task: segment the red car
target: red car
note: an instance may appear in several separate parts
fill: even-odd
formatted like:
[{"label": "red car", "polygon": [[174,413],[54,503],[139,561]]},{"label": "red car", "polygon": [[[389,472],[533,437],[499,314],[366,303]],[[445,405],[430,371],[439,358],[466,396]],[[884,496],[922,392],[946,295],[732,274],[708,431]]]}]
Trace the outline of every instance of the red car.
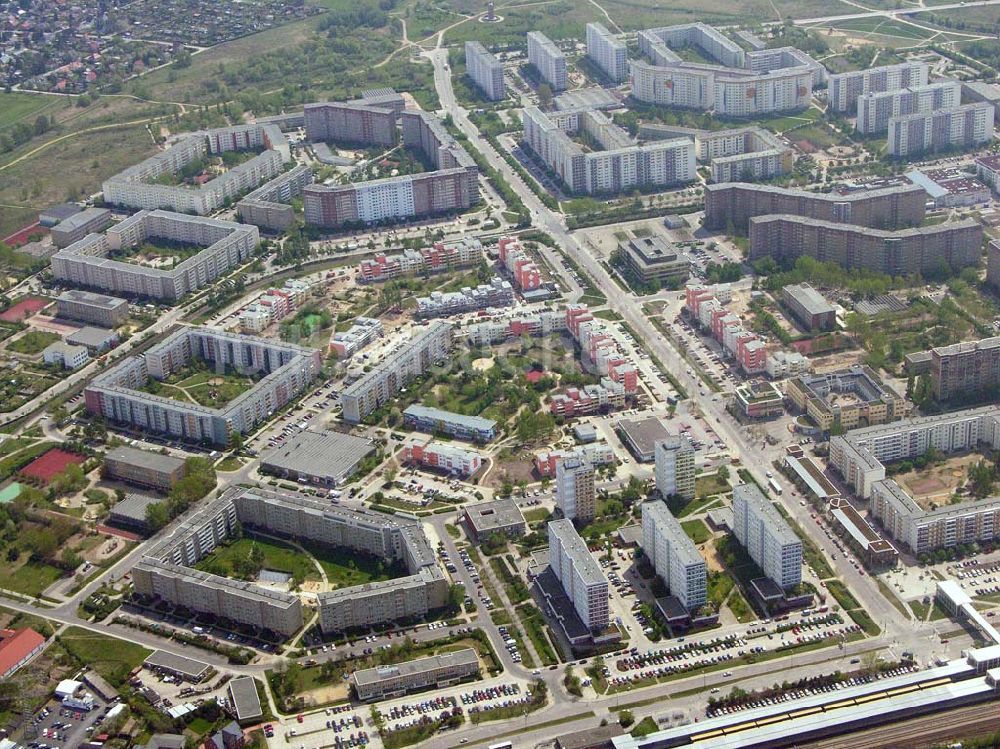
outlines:
[{"label": "red car", "polygon": [[297,717],[298,724],[299,723],[303,723],[304,721],[304,716],[301,714],[300,713]]}]

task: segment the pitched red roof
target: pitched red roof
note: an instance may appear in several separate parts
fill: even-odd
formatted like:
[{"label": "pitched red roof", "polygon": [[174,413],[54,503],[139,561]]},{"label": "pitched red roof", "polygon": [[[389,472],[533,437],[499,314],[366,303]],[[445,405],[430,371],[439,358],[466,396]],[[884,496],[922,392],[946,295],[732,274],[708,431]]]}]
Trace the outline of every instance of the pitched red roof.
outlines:
[{"label": "pitched red roof", "polygon": [[5,629],[0,631],[0,677],[5,677],[14,670],[14,668],[45,642],[45,638],[33,630],[28,628],[17,630]]}]

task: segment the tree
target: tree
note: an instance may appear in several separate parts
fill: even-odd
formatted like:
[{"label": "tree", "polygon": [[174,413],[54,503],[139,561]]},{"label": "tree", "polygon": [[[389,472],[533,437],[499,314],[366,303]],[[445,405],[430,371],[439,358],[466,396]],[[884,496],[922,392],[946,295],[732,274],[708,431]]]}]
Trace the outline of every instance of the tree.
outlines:
[{"label": "tree", "polygon": [[230,436],[230,448],[234,454],[241,452],[244,446],[244,439],[242,434],[237,431],[233,431]]},{"label": "tree", "polygon": [[538,88],[538,95],[540,107],[545,111],[551,107],[553,100],[553,92],[551,87],[548,83],[542,82]]},{"label": "tree", "polygon": [[619,712],[619,724],[624,728],[626,728],[634,723],[634,715],[630,710],[626,709]]},{"label": "tree", "polygon": [[154,532],[166,526],[170,519],[168,509],[166,503],[162,502],[158,502],[152,504],[147,507],[145,515],[145,520],[148,527]]}]

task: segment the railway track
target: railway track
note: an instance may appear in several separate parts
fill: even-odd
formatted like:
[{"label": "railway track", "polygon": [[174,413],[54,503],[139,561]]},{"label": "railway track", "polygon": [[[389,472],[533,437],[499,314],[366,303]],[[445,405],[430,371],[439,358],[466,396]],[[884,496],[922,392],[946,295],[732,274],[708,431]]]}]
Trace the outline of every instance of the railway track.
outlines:
[{"label": "railway track", "polygon": [[842,749],[849,745],[852,749],[916,749],[937,745],[943,742],[996,731],[1000,723],[1000,702],[987,702],[920,717],[863,731],[796,745],[800,749]]}]

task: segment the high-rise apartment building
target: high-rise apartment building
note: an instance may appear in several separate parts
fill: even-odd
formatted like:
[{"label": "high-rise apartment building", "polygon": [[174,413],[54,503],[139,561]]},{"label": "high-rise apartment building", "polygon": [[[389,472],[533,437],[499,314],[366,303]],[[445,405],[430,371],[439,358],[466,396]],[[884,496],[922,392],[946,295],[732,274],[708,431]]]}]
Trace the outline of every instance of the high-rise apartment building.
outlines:
[{"label": "high-rise apartment building", "polygon": [[931,273],[940,269],[943,263],[955,270],[978,264],[981,254],[983,226],[972,218],[933,226],[888,231],[803,217],[777,214],[758,216],[750,219],[750,260],[768,257],[794,260],[805,255],[826,262],[833,262],[847,269],[863,269],[896,276]]},{"label": "high-rise apartment building", "polygon": [[587,23],[586,30],[587,56],[616,84],[625,80],[628,76],[628,63],[627,48],[624,42],[619,39],[614,35],[601,23]]},{"label": "high-rise apartment building", "polygon": [[931,363],[930,376],[933,395],[938,402],[945,403],[958,400],[972,400],[994,394],[1000,386],[1000,336],[975,340],[930,349]]},{"label": "high-rise apartment building", "polygon": [[543,81],[549,84],[553,91],[563,91],[568,87],[567,66],[565,56],[561,50],[545,35],[537,31],[527,33],[527,49],[529,62],[534,65]]},{"label": "high-rise apartment building", "polygon": [[651,501],[642,504],[642,549],[658,576],[666,583],[671,595],[677,597],[690,612],[707,603],[707,565],[696,547],[679,522],[670,512],[666,504],[660,501]]},{"label": "high-rise apartment building", "polygon": [[506,95],[503,67],[499,60],[478,41],[466,41],[465,46],[465,61],[467,74],[488,100],[497,101],[504,99]]},{"label": "high-rise apartment building", "polygon": [[566,519],[585,521],[593,520],[596,516],[595,468],[585,456],[574,455],[558,462],[556,468],[556,506]]},{"label": "high-rise apartment building", "polygon": [[609,627],[609,584],[600,567],[591,554],[569,519],[548,522],[549,550],[549,565],[584,625],[592,632],[602,632]]},{"label": "high-rise apartment building", "polygon": [[904,157],[916,154],[939,151],[953,147],[968,149],[989,142],[993,137],[995,110],[991,103],[982,102],[936,111],[894,117],[889,120],[888,135],[888,152],[890,156]]},{"label": "high-rise apartment building", "polygon": [[399,136],[397,126],[400,110],[392,106],[373,106],[361,100],[342,102],[321,102],[304,104],[304,121],[307,140],[312,142],[329,141],[344,145],[376,145],[390,147],[398,143]]},{"label": "high-rise apartment building", "polygon": [[341,392],[342,418],[351,423],[358,423],[366,416],[389,401],[410,380],[426,372],[432,365],[446,357],[450,349],[452,325],[437,319],[425,327],[418,329],[413,338],[403,341],[387,355],[383,361]]},{"label": "high-rise apartment building", "polygon": [[717,185],[706,185],[704,226],[711,230],[724,229],[730,224],[738,231],[745,231],[751,217],[772,214],[786,214],[824,221],[887,229],[893,229],[919,225],[923,220],[926,208],[927,194],[921,186],[911,184],[843,194],[835,193],[819,193],[803,190],[735,182]]},{"label": "high-rise apartment building", "polygon": [[662,497],[677,495],[687,500],[695,499],[695,451],[689,440],[680,435],[671,435],[667,439],[655,443],[655,473],[656,487]]},{"label": "high-rise apartment building", "polygon": [[857,102],[857,131],[864,134],[873,134],[887,132],[890,118],[919,113],[926,113],[958,106],[961,102],[961,84],[957,81],[944,81],[935,83],[890,91],[869,93],[859,96]]},{"label": "high-rise apartment building", "polygon": [[785,521],[769,499],[763,495],[755,483],[736,485],[733,493],[734,535],[767,577],[786,590],[800,585],[802,577],[802,542]]},{"label": "high-rise apartment building", "polygon": [[830,109],[837,112],[853,112],[857,105],[859,97],[865,94],[899,90],[928,84],[929,68],[927,62],[908,62],[897,64],[838,74],[829,75],[828,97]]}]

